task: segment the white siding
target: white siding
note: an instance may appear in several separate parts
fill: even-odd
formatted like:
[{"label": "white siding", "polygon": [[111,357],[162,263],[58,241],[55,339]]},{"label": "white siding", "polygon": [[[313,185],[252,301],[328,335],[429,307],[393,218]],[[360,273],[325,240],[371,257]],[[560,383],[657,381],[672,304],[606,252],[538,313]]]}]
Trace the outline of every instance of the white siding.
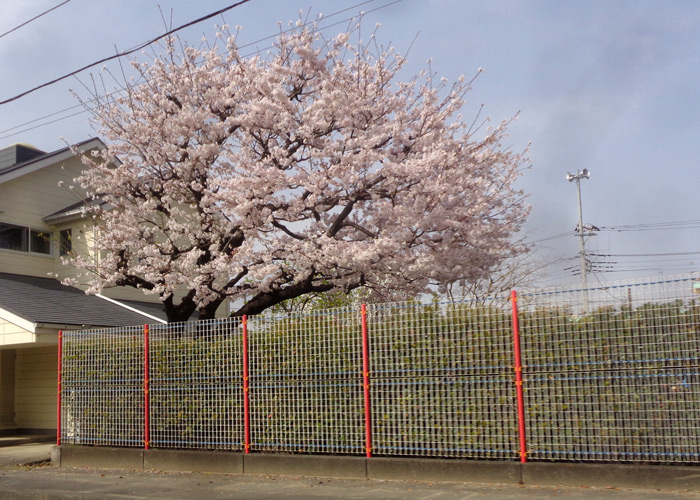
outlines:
[{"label": "white siding", "polygon": [[[50,273],[55,272],[55,259],[50,256],[36,255],[27,253],[0,249],[0,272],[43,277],[48,277]],[[0,214],[1,217],[5,214]]]},{"label": "white siding", "polygon": [[36,336],[32,333],[10,322],[4,320],[0,317],[0,346],[4,346],[18,344],[24,344],[34,342],[36,341]]},{"label": "white siding", "polygon": [[[69,190],[69,185],[74,184],[73,180],[80,172],[84,168],[79,159],[73,158],[49,167],[27,174],[5,183],[0,184],[0,207],[2,219],[6,222],[16,224],[48,229],[50,227],[43,221],[44,217],[75,203],[81,201],[83,193],[78,189]],[[62,180],[63,186],[58,185]]]},{"label": "white siding", "polygon": [[17,427],[32,429],[56,429],[57,381],[57,346],[18,349],[15,364],[16,371],[15,380],[15,420]]},{"label": "white siding", "polygon": [[[57,237],[61,230],[70,229],[72,237],[72,252],[85,256],[94,257],[94,232],[92,223],[82,219],[70,223],[66,223],[56,226],[54,230]],[[55,271],[59,279],[71,278],[76,279],[80,282],[86,282],[87,278],[79,276],[83,271],[71,266],[66,266],[62,264],[60,258],[57,258]],[[86,286],[81,286],[81,288],[86,288]]]},{"label": "white siding", "polygon": [[[0,185],[0,221],[40,230],[53,231],[54,229],[43,221],[44,217],[75,203],[81,200],[82,191],[68,189],[83,168],[79,159],[73,158],[60,163],[26,175]],[[50,273],[56,272],[59,265],[57,247],[54,241],[54,255],[48,256],[0,249],[0,272],[46,277]],[[58,186],[61,180],[64,187]]]}]

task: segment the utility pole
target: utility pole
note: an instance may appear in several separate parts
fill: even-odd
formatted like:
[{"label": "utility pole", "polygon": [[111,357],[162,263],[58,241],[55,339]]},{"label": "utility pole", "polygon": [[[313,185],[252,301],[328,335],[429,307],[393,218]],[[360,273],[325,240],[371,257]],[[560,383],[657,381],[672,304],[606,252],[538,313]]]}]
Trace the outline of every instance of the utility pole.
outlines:
[{"label": "utility pole", "polygon": [[576,181],[578,197],[578,232],[580,247],[580,262],[582,281],[584,308],[584,313],[587,313],[589,308],[588,299],[587,266],[585,252],[584,229],[582,210],[582,203],[580,182],[582,178],[590,179],[590,172],[586,169],[583,170],[575,174],[567,173],[567,180],[570,182]]}]

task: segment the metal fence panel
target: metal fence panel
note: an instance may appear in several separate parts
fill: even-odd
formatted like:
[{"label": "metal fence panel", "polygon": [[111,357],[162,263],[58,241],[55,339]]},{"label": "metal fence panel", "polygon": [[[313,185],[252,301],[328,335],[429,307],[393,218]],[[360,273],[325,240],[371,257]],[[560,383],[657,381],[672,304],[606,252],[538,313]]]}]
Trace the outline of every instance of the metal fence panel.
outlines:
[{"label": "metal fence panel", "polygon": [[150,335],[150,429],[151,445],[155,448],[175,448],[243,450],[243,429],[244,416],[243,409],[242,336],[241,322],[235,318],[151,326]]},{"label": "metal fence panel", "polygon": [[[249,377],[244,383],[242,323],[236,319],[151,326],[147,360],[143,326],[63,333],[60,437],[63,444],[244,450],[246,422],[250,422],[250,451],[302,453],[362,454],[366,453],[365,376],[368,381],[373,455],[515,459],[520,457],[511,306],[506,297],[460,303],[409,303],[368,305],[369,373],[363,367],[362,314],[360,308],[344,308],[282,317],[264,316],[247,319]],[[528,459],[700,463],[700,299],[692,293],[697,280],[690,274],[666,279],[618,283],[587,290],[555,290],[519,294],[518,306],[522,350]],[[246,381],[250,412],[246,414],[244,401]],[[146,386],[144,364],[148,359],[150,376]]]},{"label": "metal fence panel", "polygon": [[139,447],[144,445],[143,348],[142,326],[84,331],[63,332],[62,370],[61,443],[72,444]]},{"label": "metal fence panel", "polygon": [[364,449],[364,418],[362,374],[362,343],[360,317],[356,309],[342,308],[304,315],[296,315],[281,317],[254,317],[249,320],[250,397],[251,449],[258,451],[275,451],[300,453],[362,453]]},{"label": "metal fence panel", "polygon": [[495,458],[512,458],[518,456],[517,412],[513,366],[512,334],[507,299],[491,299],[466,303],[429,305],[414,303],[368,306],[371,351],[373,438],[373,453],[383,455]]},{"label": "metal fence panel", "polygon": [[[693,294],[693,276],[685,276],[648,282],[628,282],[587,290],[567,290],[521,295],[520,323],[522,336],[529,453],[530,459],[667,462],[699,462],[700,455],[700,304]],[[591,311],[581,310],[583,292],[587,295]]]}]

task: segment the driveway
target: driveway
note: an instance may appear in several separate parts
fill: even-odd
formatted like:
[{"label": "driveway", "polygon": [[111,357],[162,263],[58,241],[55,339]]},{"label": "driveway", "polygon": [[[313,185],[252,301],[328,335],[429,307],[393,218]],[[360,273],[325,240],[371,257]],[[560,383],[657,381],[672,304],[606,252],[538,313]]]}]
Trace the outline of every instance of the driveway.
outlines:
[{"label": "driveway", "polygon": [[56,468],[43,464],[38,466],[18,467],[0,467],[0,498],[14,500],[35,498],[44,500],[73,499],[99,499],[112,498],[140,500],[266,500],[272,498],[279,500],[324,500],[329,499],[352,500],[533,500],[549,499],[576,500],[700,500],[700,492],[684,491],[601,488],[548,487],[487,484],[433,483],[414,481],[349,480],[304,477],[242,476],[224,474],[172,473],[81,468]]},{"label": "driveway", "polygon": [[50,459],[50,454],[54,444],[46,443],[32,443],[13,446],[0,447],[0,467],[29,464],[44,461]]},{"label": "driveway", "polygon": [[41,462],[49,459],[53,444],[24,444],[0,448],[0,499],[88,499],[103,498],[185,500],[220,500],[229,499],[262,500],[272,498],[280,500],[305,499],[332,499],[355,500],[367,499],[406,500],[473,500],[477,499],[500,500],[539,500],[545,498],[568,500],[674,500],[700,500],[700,491],[647,490],[616,488],[590,488],[488,484],[435,483],[416,481],[349,480],[321,478],[273,476],[241,476],[226,474],[182,473],[85,468],[56,468]]}]

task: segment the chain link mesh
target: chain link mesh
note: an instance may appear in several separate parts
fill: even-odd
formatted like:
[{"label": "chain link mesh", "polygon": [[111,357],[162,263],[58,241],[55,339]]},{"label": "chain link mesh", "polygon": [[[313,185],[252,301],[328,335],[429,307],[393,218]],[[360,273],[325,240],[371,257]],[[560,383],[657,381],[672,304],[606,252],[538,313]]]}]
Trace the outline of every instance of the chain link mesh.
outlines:
[{"label": "chain link mesh", "polygon": [[144,446],[144,409],[143,376],[144,364],[143,327],[130,327],[83,331],[65,332],[63,336],[62,369],[61,442],[67,444],[118,446]]},{"label": "chain link mesh", "polygon": [[[693,293],[693,276],[685,276],[656,281],[616,283],[589,290],[565,290],[521,295],[519,317],[522,337],[529,457],[533,459],[564,460],[681,462],[700,462],[700,327],[700,305]],[[584,292],[590,306],[589,312],[581,310]]]},{"label": "chain link mesh", "polygon": [[361,453],[364,449],[364,418],[362,364],[362,343],[360,317],[356,309],[340,308],[311,314],[279,317],[254,317],[249,320],[250,393],[252,450],[313,453]]},{"label": "chain link mesh", "polygon": [[[611,284],[588,290],[553,290],[520,294],[518,301],[522,351],[528,460],[569,460],[700,463],[700,299],[692,293],[697,282],[692,274],[672,278]],[[413,302],[367,306],[370,365],[371,438],[373,455],[515,459],[520,457],[511,306],[507,297],[453,303],[420,304]],[[250,450],[268,452],[358,454],[366,453],[361,309],[349,307],[298,315],[249,317],[248,323]],[[242,322],[234,319],[151,326],[149,338],[150,404],[150,445],[155,448],[244,450],[245,430]],[[134,327],[63,333],[61,439],[64,444],[144,446],[144,327]]]}]

